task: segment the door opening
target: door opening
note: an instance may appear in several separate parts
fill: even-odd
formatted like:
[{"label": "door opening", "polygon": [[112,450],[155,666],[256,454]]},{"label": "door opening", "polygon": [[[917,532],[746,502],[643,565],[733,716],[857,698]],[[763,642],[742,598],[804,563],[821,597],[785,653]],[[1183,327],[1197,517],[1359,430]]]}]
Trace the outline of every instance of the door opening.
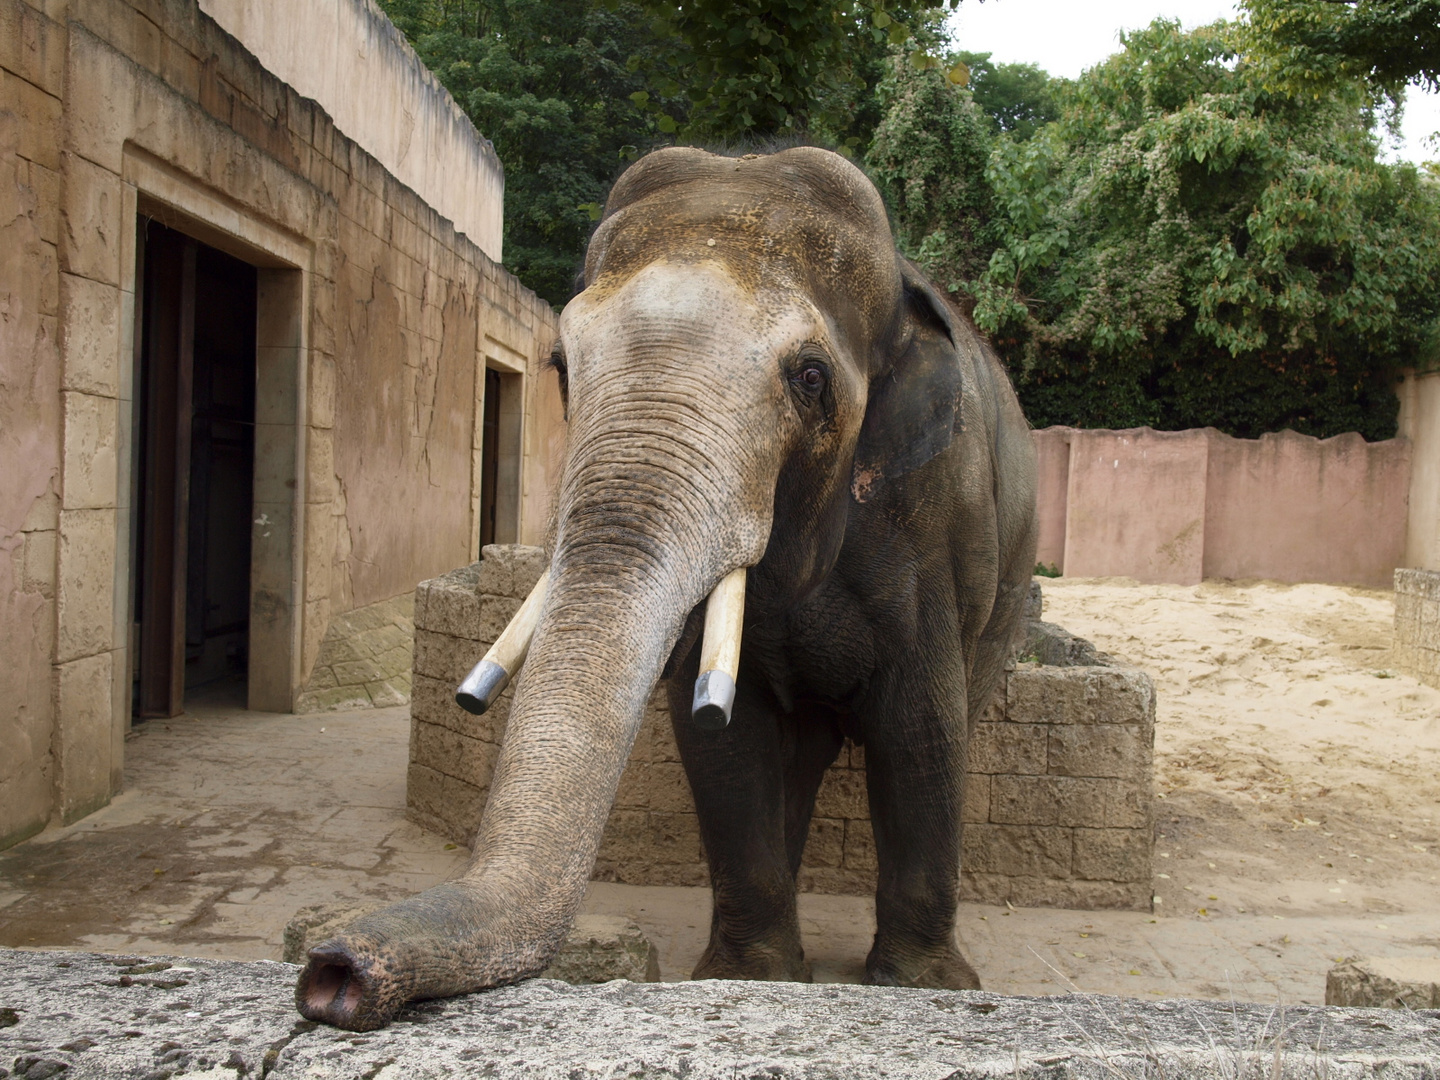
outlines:
[{"label": "door opening", "polygon": [[141,229],[141,356],[138,391],[137,540],[133,578],[137,650],[132,712],[138,718],[174,716],[183,711],[186,695],[200,691],[243,706],[248,668],[255,421],[257,278],[255,267],[151,220]]},{"label": "door opening", "polygon": [[479,514],[479,543],[481,548],[488,544],[512,544],[517,542],[520,501],[521,417],[522,376],[485,367],[483,384]]}]

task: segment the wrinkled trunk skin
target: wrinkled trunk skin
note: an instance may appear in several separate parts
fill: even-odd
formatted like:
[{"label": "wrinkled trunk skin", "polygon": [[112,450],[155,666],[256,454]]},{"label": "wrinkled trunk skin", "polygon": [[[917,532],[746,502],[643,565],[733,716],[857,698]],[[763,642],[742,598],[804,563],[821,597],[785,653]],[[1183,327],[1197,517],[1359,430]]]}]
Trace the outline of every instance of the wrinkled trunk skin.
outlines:
[{"label": "wrinkled trunk skin", "polygon": [[[383,1027],[408,1000],[449,996],[512,982],[541,972],[560,946],[583,899],[604,827],[649,695],[690,614],[727,571],[759,561],[768,538],[777,461],[764,435],[767,410],[737,399],[740,390],[713,377],[709,365],[684,362],[683,353],[707,346],[709,331],[658,324],[650,338],[643,379],[614,378],[627,367],[624,355],[591,362],[589,378],[605,391],[573,397],[568,461],[562,482],[549,592],[517,692],[470,866],[463,876],[355,921],[345,932],[313,949],[295,992],[303,1016],[357,1032]],[[717,407],[676,421],[677,401],[709,401]],[[644,329],[644,315],[631,312],[628,324]]]}]

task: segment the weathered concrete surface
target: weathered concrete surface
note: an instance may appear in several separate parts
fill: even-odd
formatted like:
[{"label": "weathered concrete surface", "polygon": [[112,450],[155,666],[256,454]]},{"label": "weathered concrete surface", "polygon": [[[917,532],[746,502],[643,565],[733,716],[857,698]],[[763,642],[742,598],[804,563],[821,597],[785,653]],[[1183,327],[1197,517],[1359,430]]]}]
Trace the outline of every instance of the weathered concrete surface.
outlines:
[{"label": "weathered concrete surface", "polygon": [[0,952],[0,1016],[13,1009],[16,1022],[0,1029],[0,1057],[17,1077],[68,1077],[310,1077],[426,1077],[465,1074],[501,1077],[798,1077],[983,1078],[1200,1077],[1249,1075],[1252,1069],[1272,1078],[1435,1078],[1440,1057],[1440,1013],[1271,1007],[1190,1001],[1141,1002],[1114,998],[1009,998],[985,993],[712,981],[675,985],[612,983],[581,988],[541,979],[479,995],[413,1005],[389,1029],[360,1036],[299,1021],[292,1004],[295,966],[172,958],[147,962],[92,954]]},{"label": "weathered concrete surface", "polygon": [[325,633],[314,668],[294,707],[297,713],[326,712],[398,705],[409,701],[413,655],[413,626],[414,593],[407,592],[391,599],[370,604],[333,617]]},{"label": "weathered concrete surface", "polygon": [[1409,569],[1397,569],[1394,573],[1395,605],[1393,655],[1396,665],[1429,685],[1440,687],[1440,571]]},{"label": "weathered concrete surface", "polygon": [[1356,958],[1332,968],[1327,977],[1326,1004],[1374,1008],[1407,1009],[1440,1009],[1440,958],[1412,956],[1368,959]]},{"label": "weathered concrete surface", "polygon": [[1412,469],[1409,493],[1409,507],[1404,566],[1440,571],[1440,370],[1426,372],[1408,371],[1396,390],[1401,401],[1397,425],[1398,434],[1409,439],[1412,445]]},{"label": "weathered concrete surface", "polygon": [[[582,913],[578,916],[558,954],[540,977],[575,984],[603,983],[618,979],[640,982],[660,981],[659,952],[639,928],[627,918]],[[381,904],[358,906],[315,905],[302,909],[285,926],[282,958],[286,963],[303,964],[309,949],[340,932],[348,922],[376,910]]]},{"label": "weathered concrete surface", "polygon": [[1440,379],[1429,375],[1429,381],[1410,379],[1402,390],[1401,438],[1368,444],[1354,432],[1323,440],[1286,431],[1240,440],[1208,428],[1165,433],[1147,428],[1112,431],[1053,427],[1032,433],[1039,457],[1039,561],[1056,564],[1069,576],[1125,576],[1152,583],[1194,584],[1205,578],[1248,578],[1386,587],[1396,565],[1427,565],[1439,550],[1434,446],[1440,446]]}]

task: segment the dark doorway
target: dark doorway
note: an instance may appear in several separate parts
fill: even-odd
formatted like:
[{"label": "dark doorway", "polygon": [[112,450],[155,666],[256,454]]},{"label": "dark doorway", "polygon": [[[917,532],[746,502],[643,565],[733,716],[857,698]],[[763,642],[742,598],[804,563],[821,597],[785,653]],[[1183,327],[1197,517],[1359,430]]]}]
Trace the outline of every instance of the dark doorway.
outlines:
[{"label": "dark doorway", "polygon": [[480,510],[480,547],[496,543],[499,439],[501,392],[501,375],[487,367],[484,371]]},{"label": "dark doorway", "polygon": [[140,229],[141,355],[138,383],[137,546],[133,580],[138,643],[133,712],[140,718],[174,716],[183,711],[185,695],[203,687],[233,688],[236,703],[243,703],[248,662],[255,416],[257,275],[254,267],[151,220]]}]

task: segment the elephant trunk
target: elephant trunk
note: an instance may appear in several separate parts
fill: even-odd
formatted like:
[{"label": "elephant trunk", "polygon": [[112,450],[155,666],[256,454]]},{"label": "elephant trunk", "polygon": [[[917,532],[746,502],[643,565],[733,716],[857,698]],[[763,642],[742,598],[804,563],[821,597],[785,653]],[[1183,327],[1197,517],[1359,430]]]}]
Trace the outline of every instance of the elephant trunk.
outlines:
[{"label": "elephant trunk", "polygon": [[[645,703],[691,611],[729,570],[758,560],[769,532],[768,513],[756,518],[725,488],[677,471],[686,459],[712,455],[713,447],[660,447],[633,416],[606,428],[616,435],[572,439],[548,590],[517,690],[470,866],[463,876],[354,921],[344,932],[313,949],[297,986],[297,1004],[304,1017],[355,1031],[385,1026],[407,1000],[448,996],[515,981],[541,972],[558,949],[579,909],[619,782],[642,718]],[[725,474],[712,457],[704,465],[708,477]]]}]

